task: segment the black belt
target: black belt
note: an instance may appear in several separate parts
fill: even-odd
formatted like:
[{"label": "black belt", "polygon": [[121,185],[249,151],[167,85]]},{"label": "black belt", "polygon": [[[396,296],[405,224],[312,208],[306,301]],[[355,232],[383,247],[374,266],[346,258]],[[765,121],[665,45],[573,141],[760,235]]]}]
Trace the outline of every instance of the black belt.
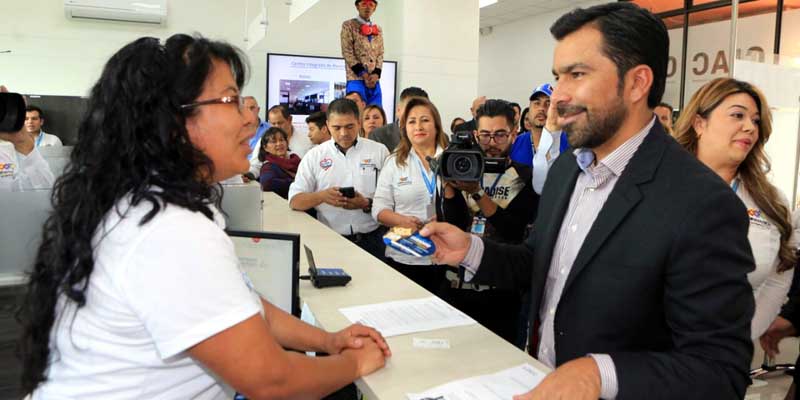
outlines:
[{"label": "black belt", "polygon": [[362,241],[375,234],[378,230],[379,229],[377,229],[367,233],[356,233],[349,235],[343,235],[343,237],[354,243],[358,243]]}]

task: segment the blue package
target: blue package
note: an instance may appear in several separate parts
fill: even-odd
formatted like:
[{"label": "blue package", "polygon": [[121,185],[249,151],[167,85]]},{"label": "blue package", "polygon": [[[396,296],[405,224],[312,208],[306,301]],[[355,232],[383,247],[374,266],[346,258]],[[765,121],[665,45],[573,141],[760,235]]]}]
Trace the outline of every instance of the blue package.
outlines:
[{"label": "blue package", "polygon": [[418,257],[425,257],[433,255],[436,250],[434,243],[428,238],[422,236],[417,232],[415,232],[409,236],[404,236],[394,232],[390,231],[385,235],[383,236],[383,240],[386,245],[391,247],[406,254]]}]

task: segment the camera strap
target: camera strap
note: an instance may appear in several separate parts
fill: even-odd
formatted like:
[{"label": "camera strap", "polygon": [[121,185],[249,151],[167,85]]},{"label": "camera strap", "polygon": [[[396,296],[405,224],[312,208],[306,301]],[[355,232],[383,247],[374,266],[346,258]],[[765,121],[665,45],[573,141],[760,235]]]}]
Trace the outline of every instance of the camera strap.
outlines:
[{"label": "camera strap", "polygon": [[481,187],[488,193],[489,197],[493,197],[495,192],[496,187],[499,182],[504,175],[505,171],[497,176],[489,190],[486,190],[485,184],[484,186],[483,176],[481,176]]}]

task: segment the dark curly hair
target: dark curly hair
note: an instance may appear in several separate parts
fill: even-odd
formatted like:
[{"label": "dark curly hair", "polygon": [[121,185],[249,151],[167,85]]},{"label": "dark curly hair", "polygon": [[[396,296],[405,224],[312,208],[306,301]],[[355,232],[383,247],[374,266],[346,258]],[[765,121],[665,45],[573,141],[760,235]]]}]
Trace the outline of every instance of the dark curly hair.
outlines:
[{"label": "dark curly hair", "polygon": [[101,223],[110,212],[123,212],[113,207],[124,197],[130,196],[131,205],[147,202],[152,208],[138,223],[145,226],[167,204],[173,204],[212,218],[211,204],[219,204],[222,193],[220,185],[198,178],[213,174],[213,161],[191,144],[185,125],[187,118],[197,111],[193,108],[181,109],[181,105],[195,101],[200,94],[216,60],[229,64],[239,87],[243,86],[247,72],[247,64],[241,51],[225,43],[212,41],[201,37],[179,34],[170,37],[163,46],[156,38],[141,38],[125,46],[111,57],[91,91],[87,109],[80,124],[78,140],[64,173],[55,183],[51,200],[54,209],[43,228],[42,240],[29,280],[26,297],[17,317],[24,327],[18,351],[23,366],[22,387],[24,394],[29,394],[45,381],[50,351],[57,351],[49,339],[57,317],[56,303],[60,297],[78,309],[86,304],[88,286],[95,262],[93,240]]}]

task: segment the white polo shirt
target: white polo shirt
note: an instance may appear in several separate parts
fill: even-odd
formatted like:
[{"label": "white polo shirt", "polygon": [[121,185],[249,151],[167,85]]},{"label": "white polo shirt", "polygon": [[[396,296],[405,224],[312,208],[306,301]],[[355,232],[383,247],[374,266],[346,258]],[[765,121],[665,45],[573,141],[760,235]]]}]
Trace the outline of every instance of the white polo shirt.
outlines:
[{"label": "white polo shirt", "polygon": [[[374,195],[379,172],[388,156],[388,151],[384,145],[365,138],[358,138],[355,144],[344,154],[340,151],[334,140],[329,140],[311,149],[301,161],[294,182],[290,185],[288,197],[289,201],[298,193],[313,193],[333,187],[352,187],[364,196],[371,199]],[[348,210],[323,203],[316,207],[319,220],[340,234],[349,235],[356,233],[367,233],[377,229],[379,225],[371,215],[360,210]]]},{"label": "white polo shirt", "polygon": [[[425,171],[421,161],[414,150],[410,150],[405,166],[398,166],[396,154],[391,155],[387,160],[380,174],[374,198],[372,214],[376,220],[379,213],[384,210],[389,210],[401,215],[415,217],[424,222],[430,221],[435,215],[429,215],[429,211],[433,211],[433,197],[426,184],[423,174],[427,174],[431,182],[435,184],[435,178],[429,172]],[[409,265],[432,265],[431,257],[417,257],[406,254],[387,246],[385,252],[386,256],[398,262]],[[435,156],[441,155],[442,149],[437,148]]]},{"label": "white polo shirt", "polygon": [[40,129],[40,133],[34,138],[36,147],[57,146],[63,146],[62,142],[57,136],[47,133]]},{"label": "white polo shirt", "polygon": [[16,151],[13,145],[9,142],[2,142],[0,145],[0,191],[18,191],[36,189],[43,189],[52,188],[55,178],[48,164],[35,147],[27,156]]},{"label": "white polo shirt", "polygon": [[56,322],[51,332],[51,350],[46,382],[34,391],[32,399],[187,399],[220,400],[233,398],[232,389],[186,352],[193,346],[263,311],[259,297],[240,268],[233,244],[224,231],[224,217],[212,206],[214,222],[198,212],[167,204],[145,226],[138,223],[153,207],[145,200],[132,207],[128,196],[109,211],[94,237],[95,262],[86,293],[86,305],[76,311],[75,305],[61,296],[57,304]]}]

